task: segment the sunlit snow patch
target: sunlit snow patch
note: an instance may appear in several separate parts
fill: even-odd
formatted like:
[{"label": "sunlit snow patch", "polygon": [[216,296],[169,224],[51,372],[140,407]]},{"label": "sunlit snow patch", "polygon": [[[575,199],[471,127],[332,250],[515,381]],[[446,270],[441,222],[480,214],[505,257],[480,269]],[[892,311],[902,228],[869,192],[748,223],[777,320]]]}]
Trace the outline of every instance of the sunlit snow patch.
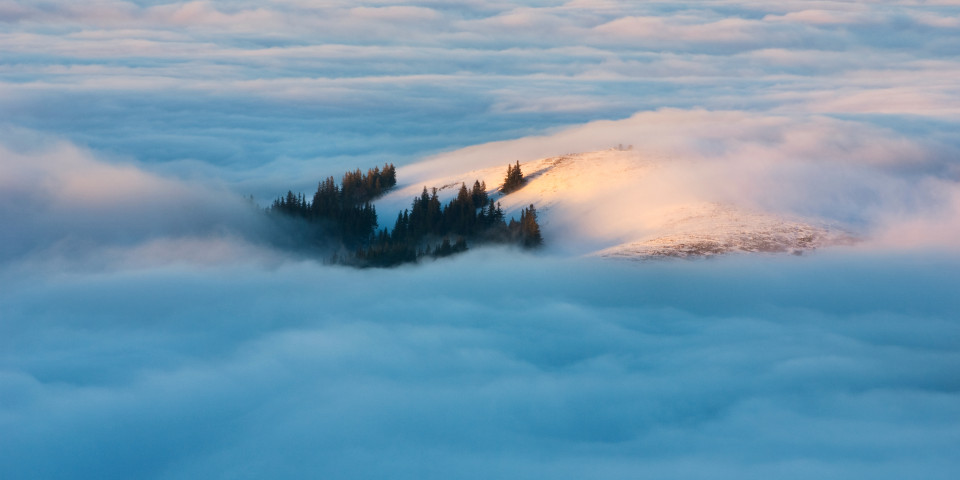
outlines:
[{"label": "sunlit snow patch", "polygon": [[712,189],[702,187],[710,183],[698,162],[667,158],[622,147],[597,152],[570,154],[521,163],[527,183],[521,190],[502,196],[497,188],[502,184],[509,159],[502,159],[497,166],[444,177],[415,180],[378,202],[378,210],[389,220],[425,187],[434,188],[445,202],[454,196],[462,183],[469,187],[477,180],[485,182],[491,194],[510,215],[531,204],[536,206],[549,249],[565,254],[637,259],[664,257],[696,257],[738,252],[750,252],[797,254],[823,247],[853,243],[857,240],[841,226],[820,220],[767,212],[755,206],[736,205]]}]

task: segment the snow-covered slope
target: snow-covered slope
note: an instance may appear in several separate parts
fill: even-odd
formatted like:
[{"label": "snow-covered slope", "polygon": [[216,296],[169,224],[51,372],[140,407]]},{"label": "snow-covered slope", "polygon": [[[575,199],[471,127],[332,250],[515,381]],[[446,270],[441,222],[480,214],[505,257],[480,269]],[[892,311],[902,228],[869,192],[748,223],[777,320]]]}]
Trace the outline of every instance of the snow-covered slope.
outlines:
[{"label": "snow-covered slope", "polygon": [[853,237],[837,229],[796,220],[789,220],[772,215],[753,211],[747,211],[727,205],[712,203],[700,203],[681,207],[662,225],[658,232],[639,239],[604,249],[595,253],[606,257],[633,258],[705,256],[734,252],[788,253],[801,254],[805,251],[831,245],[848,244],[854,241]]},{"label": "snow-covered slope", "polygon": [[536,205],[546,241],[552,250],[569,254],[638,259],[669,256],[706,256],[734,252],[800,253],[821,247],[852,242],[853,237],[839,229],[811,219],[792,218],[718,200],[709,188],[697,188],[703,181],[685,173],[697,168],[697,164],[684,164],[630,150],[614,149],[546,158],[520,164],[528,183],[520,190],[504,197],[498,190],[506,172],[507,160],[501,165],[438,178],[420,178],[397,189],[376,203],[384,225],[391,225],[397,213],[410,205],[411,200],[425,188],[437,188],[444,203],[454,196],[462,182],[471,187],[475,180],[484,181],[493,197],[497,199],[509,215],[530,204]]}]

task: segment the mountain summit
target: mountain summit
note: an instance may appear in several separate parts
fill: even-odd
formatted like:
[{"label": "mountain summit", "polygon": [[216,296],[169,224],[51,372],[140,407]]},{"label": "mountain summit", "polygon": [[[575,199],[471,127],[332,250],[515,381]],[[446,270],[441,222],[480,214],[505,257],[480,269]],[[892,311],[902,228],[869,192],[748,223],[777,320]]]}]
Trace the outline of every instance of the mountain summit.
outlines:
[{"label": "mountain summit", "polygon": [[643,259],[662,257],[700,257],[739,252],[784,253],[799,254],[826,246],[852,243],[854,238],[840,228],[815,219],[768,211],[757,205],[747,205],[704,180],[703,175],[695,175],[699,164],[651,156],[619,146],[614,149],[545,158],[520,164],[526,183],[522,188],[505,195],[501,191],[508,160],[497,166],[411,183],[392,192],[376,203],[378,210],[387,214],[384,219],[408,206],[407,202],[426,187],[435,188],[444,199],[453,197],[461,185],[480,180],[486,183],[490,195],[510,214],[532,204],[539,211],[546,244],[555,251],[575,255],[595,255],[614,258]]}]

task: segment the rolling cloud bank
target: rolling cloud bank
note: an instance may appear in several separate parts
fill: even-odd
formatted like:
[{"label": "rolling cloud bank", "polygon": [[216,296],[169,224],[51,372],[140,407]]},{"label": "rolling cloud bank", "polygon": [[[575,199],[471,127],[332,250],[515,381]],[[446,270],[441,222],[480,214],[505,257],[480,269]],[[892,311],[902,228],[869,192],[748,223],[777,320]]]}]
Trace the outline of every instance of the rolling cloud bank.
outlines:
[{"label": "rolling cloud bank", "polygon": [[373,272],[289,262],[276,269],[246,264],[215,268],[176,266],[110,273],[4,278],[2,344],[2,470],[7,478],[246,477],[543,478],[635,478],[638,474],[674,478],[951,478],[957,467],[955,453],[960,422],[955,371],[959,367],[956,286],[960,261],[955,257],[832,256],[637,265],[531,258],[506,252],[480,251],[430,265]]},{"label": "rolling cloud bank", "polygon": [[[954,2],[771,2],[445,1],[219,1],[0,1],[0,439],[0,477],[5,478],[819,478],[954,478],[960,469],[960,302],[955,293],[960,277],[960,6]],[[396,163],[401,188],[480,169],[621,145],[658,167],[643,185],[616,178],[592,193],[620,206],[603,217],[571,209],[545,228],[547,248],[534,254],[490,248],[415,266],[373,271],[334,267],[276,248],[259,206],[289,188],[311,192],[319,179],[351,168]],[[654,199],[667,206],[693,197],[840,225],[862,241],[802,257],[736,256],[711,260],[628,263],[580,257],[581,246]]]}]

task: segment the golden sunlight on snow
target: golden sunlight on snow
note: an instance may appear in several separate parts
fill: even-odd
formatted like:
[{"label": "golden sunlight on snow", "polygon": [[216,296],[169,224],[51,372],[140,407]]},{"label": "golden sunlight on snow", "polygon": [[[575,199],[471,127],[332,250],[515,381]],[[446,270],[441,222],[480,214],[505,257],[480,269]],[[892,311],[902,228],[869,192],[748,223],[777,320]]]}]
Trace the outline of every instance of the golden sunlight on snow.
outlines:
[{"label": "golden sunlight on snow", "polygon": [[424,179],[401,188],[379,201],[377,207],[387,225],[425,187],[436,188],[443,202],[452,198],[462,183],[470,187],[476,179],[485,182],[488,190],[510,216],[529,204],[535,205],[549,246],[556,251],[576,255],[596,255],[619,258],[645,258],[669,256],[706,256],[733,252],[800,253],[825,246],[852,243],[854,238],[839,228],[811,219],[791,218],[721,201],[696,173],[700,170],[696,162],[655,156],[634,150],[628,146],[595,152],[564,155],[520,163],[528,183],[520,190],[505,196],[499,194],[508,163],[451,176]]}]

